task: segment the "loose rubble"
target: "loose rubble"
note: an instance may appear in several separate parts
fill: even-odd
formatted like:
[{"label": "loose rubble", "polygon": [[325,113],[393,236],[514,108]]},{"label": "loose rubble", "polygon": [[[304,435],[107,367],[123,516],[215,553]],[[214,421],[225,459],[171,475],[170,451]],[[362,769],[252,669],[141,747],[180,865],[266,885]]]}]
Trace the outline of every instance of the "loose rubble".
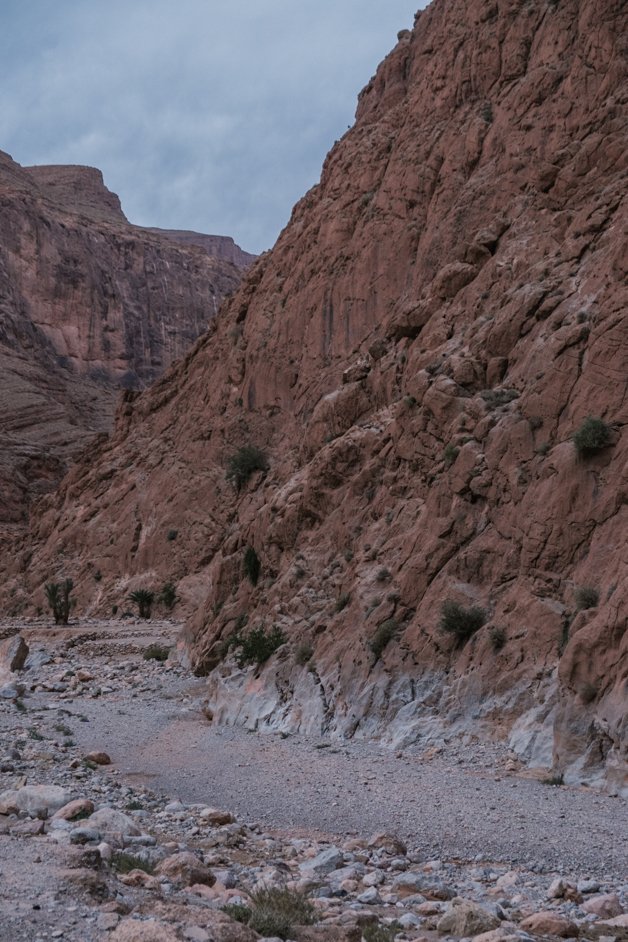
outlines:
[{"label": "loose rubble", "polygon": [[[509,867],[505,862],[429,859],[418,833],[413,841],[388,833],[335,838],[291,833],[236,819],[231,810],[158,794],[146,786],[122,782],[94,730],[94,749],[86,752],[74,743],[72,728],[82,721],[76,706],[81,697],[103,696],[114,673],[141,688],[168,672],[184,670],[178,664],[143,661],[140,644],[105,671],[102,652],[94,638],[80,646],[71,640],[34,653],[17,675],[27,694],[0,703],[3,737],[0,747],[0,942],[37,942],[57,938],[70,942],[250,942],[262,936],[242,921],[254,905],[255,893],[262,888],[288,889],[311,899],[315,914],[310,925],[293,927],[288,936],[298,942],[376,942],[462,938],[483,942],[512,942],[540,938],[628,939],[628,880],[597,879]],[[73,667],[75,650],[80,650],[81,668]]]}]

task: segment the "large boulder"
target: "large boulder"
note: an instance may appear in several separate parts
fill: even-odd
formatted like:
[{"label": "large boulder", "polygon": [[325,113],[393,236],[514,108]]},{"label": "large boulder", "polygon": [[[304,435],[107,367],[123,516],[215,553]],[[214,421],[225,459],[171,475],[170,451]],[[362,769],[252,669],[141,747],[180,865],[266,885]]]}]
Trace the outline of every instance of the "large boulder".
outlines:
[{"label": "large boulder", "polygon": [[4,669],[11,672],[22,670],[24,666],[29,653],[28,645],[20,635],[16,635],[0,642],[0,674]]},{"label": "large boulder", "polygon": [[461,937],[474,936],[497,928],[501,922],[498,917],[473,901],[460,897],[455,897],[451,902],[448,909],[437,923],[437,928],[440,933]]},{"label": "large boulder", "polygon": [[48,817],[68,803],[70,797],[68,792],[60,786],[34,785],[28,785],[15,790],[9,790],[0,794],[0,814],[21,813],[27,814],[32,817]]}]

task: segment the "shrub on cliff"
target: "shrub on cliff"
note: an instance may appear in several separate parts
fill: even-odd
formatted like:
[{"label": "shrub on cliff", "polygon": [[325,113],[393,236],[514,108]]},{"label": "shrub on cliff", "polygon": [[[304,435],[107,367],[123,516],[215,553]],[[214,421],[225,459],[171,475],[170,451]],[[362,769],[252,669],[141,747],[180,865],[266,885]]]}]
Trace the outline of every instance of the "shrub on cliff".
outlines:
[{"label": "shrub on cliff", "polygon": [[252,629],[246,634],[233,639],[233,644],[239,649],[236,655],[236,661],[241,668],[251,664],[260,665],[266,662],[277,649],[285,642],[286,638],[280,628],[274,625],[271,631],[267,632],[263,625]]},{"label": "shrub on cliff", "polygon": [[448,599],[442,605],[441,611],[440,630],[453,635],[459,645],[463,645],[469,638],[483,626],[487,619],[487,614],[485,610],[477,606],[466,609],[455,601]]},{"label": "shrub on cliff", "polygon": [[254,548],[249,546],[245,551],[243,563],[245,573],[252,585],[257,585],[261,571],[261,562]]},{"label": "shrub on cliff", "polygon": [[49,583],[45,585],[45,591],[48,603],[53,614],[55,624],[67,624],[69,619],[70,612],[74,604],[74,600],[71,599],[70,595],[74,585],[72,579],[66,579],[61,583]]},{"label": "shrub on cliff", "polygon": [[158,599],[168,610],[172,609],[178,600],[175,585],[171,582],[166,582],[163,586]]},{"label": "shrub on cliff", "polygon": [[369,644],[369,647],[376,659],[379,659],[384,650],[399,630],[399,626],[396,620],[391,618],[384,621],[378,626]]},{"label": "shrub on cliff", "polygon": [[577,610],[585,610],[596,607],[599,603],[599,593],[595,588],[588,586],[581,586],[576,589],[575,594],[575,599]]},{"label": "shrub on cliff", "polygon": [[611,444],[611,431],[609,426],[601,419],[596,417],[588,416],[576,432],[572,435],[572,440],[577,452],[580,457],[588,457],[607,447]]},{"label": "shrub on cliff", "polygon": [[139,618],[150,619],[153,604],[155,596],[153,591],[144,589],[139,589],[129,593],[129,599],[138,605]]},{"label": "shrub on cliff", "polygon": [[267,471],[269,466],[266,454],[255,446],[247,445],[241,447],[227,459],[226,479],[235,486],[236,491],[240,491],[256,470]]}]

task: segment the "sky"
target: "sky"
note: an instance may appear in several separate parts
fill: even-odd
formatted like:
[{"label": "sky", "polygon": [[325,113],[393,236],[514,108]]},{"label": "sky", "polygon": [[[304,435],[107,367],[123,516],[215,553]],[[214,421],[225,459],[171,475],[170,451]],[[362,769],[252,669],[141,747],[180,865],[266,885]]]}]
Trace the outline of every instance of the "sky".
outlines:
[{"label": "sky", "polygon": [[119,195],[127,218],[138,225],[188,229],[231,236],[245,249],[256,253],[272,247],[294,204],[319,178],[324,155],[353,122],[357,95],[395,44],[398,30],[412,27],[415,12],[426,0],[0,0],[0,147],[22,165],[54,163],[87,164],[102,169],[107,186]]}]

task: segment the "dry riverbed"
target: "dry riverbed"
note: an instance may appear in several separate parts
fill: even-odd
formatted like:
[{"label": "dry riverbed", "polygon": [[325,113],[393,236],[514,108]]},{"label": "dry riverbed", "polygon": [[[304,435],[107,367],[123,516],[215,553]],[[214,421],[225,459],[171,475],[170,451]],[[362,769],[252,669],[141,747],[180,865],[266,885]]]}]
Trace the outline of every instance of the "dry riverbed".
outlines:
[{"label": "dry riverbed", "polygon": [[[1,625],[1,635],[21,633],[31,649],[25,669],[11,675],[18,696],[0,696],[0,942],[37,942],[53,938],[129,942],[252,940],[259,936],[223,912],[224,905],[250,906],[250,889],[262,885],[299,887],[313,897],[317,926],[294,930],[294,938],[358,940],[379,928],[391,938],[478,936],[484,930],[499,934],[486,942],[553,935],[628,938],[627,808],[624,800],[583,788],[555,787],[528,776],[504,749],[475,742],[446,742],[438,749],[414,748],[398,755],[368,743],[340,743],[214,727],[202,713],[203,684],[175,662],[145,661],[142,654],[150,643],[174,644],[178,626],[168,622],[87,622],[56,631],[45,622]],[[121,850],[144,861],[147,869],[115,874],[115,855]],[[61,798],[87,801],[77,818],[56,816]],[[112,763],[84,762],[93,751],[105,753]],[[171,860],[182,853],[194,855],[198,871],[181,861]],[[23,796],[30,785],[42,786],[40,793]]]}]

